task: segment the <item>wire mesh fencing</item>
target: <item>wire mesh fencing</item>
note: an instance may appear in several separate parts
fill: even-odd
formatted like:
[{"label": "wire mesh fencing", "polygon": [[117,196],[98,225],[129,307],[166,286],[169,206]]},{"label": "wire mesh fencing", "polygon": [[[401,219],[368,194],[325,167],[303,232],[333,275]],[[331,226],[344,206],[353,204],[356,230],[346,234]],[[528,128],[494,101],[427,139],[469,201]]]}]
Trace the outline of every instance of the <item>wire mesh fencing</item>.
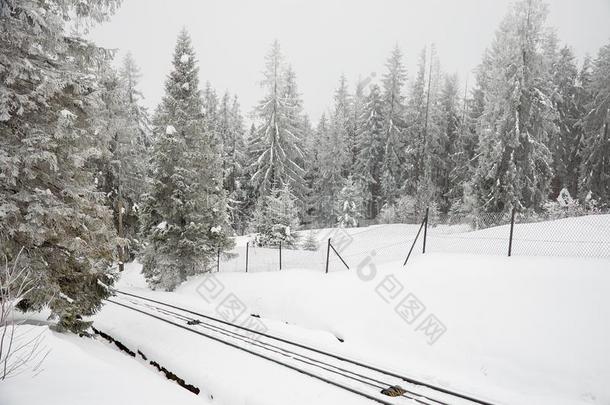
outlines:
[{"label": "wire mesh fencing", "polygon": [[[329,273],[347,270],[357,270],[359,266],[373,264],[377,266],[390,263],[402,266],[411,251],[413,257],[422,253],[425,242],[425,253],[460,253],[477,255],[582,257],[599,258],[610,258],[610,212],[568,212],[550,215],[529,215],[509,212],[505,213],[481,213],[447,217],[430,213],[426,222],[424,213],[420,215],[421,221],[409,224],[379,224],[356,228],[327,228],[298,231],[299,241],[296,246],[257,247],[254,243],[254,236],[243,236],[233,250],[219,255],[218,272],[258,272],[292,270],[309,270],[324,273],[327,267]],[[314,246],[306,246],[306,239],[315,240]],[[333,242],[331,248],[326,244],[329,239]]]},{"label": "wire mesh fencing", "polygon": [[513,219],[511,213],[481,213],[477,215],[466,215],[449,219],[430,218],[427,236],[427,251],[434,252],[462,253],[496,255],[531,256],[587,257],[610,258],[610,214],[602,212],[576,213],[566,213],[562,215],[527,215],[516,212]]}]

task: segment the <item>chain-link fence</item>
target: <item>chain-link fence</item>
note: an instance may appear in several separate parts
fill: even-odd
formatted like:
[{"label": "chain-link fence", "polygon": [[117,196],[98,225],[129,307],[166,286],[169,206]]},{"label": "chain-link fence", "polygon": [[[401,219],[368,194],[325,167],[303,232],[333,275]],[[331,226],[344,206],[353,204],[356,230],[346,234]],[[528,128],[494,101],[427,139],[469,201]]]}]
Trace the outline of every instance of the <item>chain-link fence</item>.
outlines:
[{"label": "chain-link fence", "polygon": [[476,215],[467,215],[449,220],[429,217],[426,245],[429,252],[442,252],[503,255],[560,256],[610,258],[610,214],[601,212],[594,213],[566,213],[566,215],[554,216],[527,215],[515,213],[513,218],[510,213],[484,213]]},{"label": "chain-link fence", "polygon": [[[427,220],[409,224],[379,224],[356,228],[333,228],[300,230],[297,245],[290,247],[256,247],[254,235],[240,237],[238,245],[218,262],[218,270],[222,272],[253,272],[304,269],[322,272],[331,272],[356,269],[361,266],[389,264],[402,265],[410,251],[413,257],[422,253],[424,241],[426,253],[460,253],[480,255],[544,256],[610,258],[610,212],[567,212],[563,215],[527,215],[510,213],[484,213],[445,217],[430,213]],[[333,247],[327,245],[329,238]]]}]

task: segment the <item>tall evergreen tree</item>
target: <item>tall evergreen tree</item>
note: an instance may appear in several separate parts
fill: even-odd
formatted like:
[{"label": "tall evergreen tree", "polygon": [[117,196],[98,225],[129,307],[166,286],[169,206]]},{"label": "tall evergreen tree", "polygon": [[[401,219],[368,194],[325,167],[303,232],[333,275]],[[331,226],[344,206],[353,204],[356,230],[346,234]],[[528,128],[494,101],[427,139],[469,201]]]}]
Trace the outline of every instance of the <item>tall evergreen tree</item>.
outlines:
[{"label": "tall evergreen tree", "polygon": [[346,171],[348,176],[354,174],[356,162],[358,157],[358,134],[360,131],[360,125],[362,117],[364,113],[365,98],[364,89],[365,85],[364,81],[359,79],[356,85],[354,93],[352,97],[349,114],[348,129],[346,138],[347,158],[347,167]]},{"label": "tall evergreen tree", "polygon": [[382,163],[384,158],[384,152],[385,138],[383,129],[384,121],[384,108],[380,89],[378,85],[374,84],[370,86],[370,91],[365,100],[365,105],[363,111],[363,115],[360,119],[358,138],[358,150],[359,152],[355,166],[355,171],[356,181],[362,186],[366,216],[370,219],[375,218],[380,209],[382,199],[381,180]]},{"label": "tall evergreen tree", "polygon": [[412,82],[410,88],[406,114],[407,124],[407,137],[406,135],[407,146],[405,152],[408,163],[407,167],[408,175],[405,182],[404,189],[407,194],[415,195],[420,181],[424,174],[424,155],[423,144],[425,121],[426,97],[426,49],[423,49],[420,54],[417,71],[415,78]]},{"label": "tall evergreen tree", "polygon": [[335,152],[334,157],[335,164],[340,168],[341,174],[344,177],[348,175],[350,163],[350,157],[348,139],[350,128],[351,97],[348,91],[347,79],[345,75],[341,75],[337,89],[335,90],[333,111],[331,117],[330,129],[332,133],[333,148]]},{"label": "tall evergreen tree", "polygon": [[270,52],[266,58],[264,77],[262,84],[267,93],[259,103],[256,109],[256,115],[259,123],[253,146],[258,156],[253,164],[255,170],[252,179],[259,196],[268,195],[272,189],[278,189],[288,185],[295,195],[299,198],[307,193],[303,177],[305,173],[302,163],[304,155],[301,132],[303,118],[300,111],[300,101],[294,85],[294,76],[286,73],[279,43],[275,41]]},{"label": "tall evergreen tree", "polygon": [[143,272],[152,287],[171,290],[190,275],[209,271],[211,262],[216,256],[217,249],[225,250],[231,247],[232,242],[227,235],[229,230],[226,198],[222,183],[220,142],[214,138],[215,134],[207,125],[203,112],[203,105],[198,81],[198,68],[190,38],[186,31],[182,31],[178,37],[172,62],[172,69],[165,83],[165,94],[157,110],[154,119],[156,141],[153,149],[151,183],[143,209],[143,229],[147,244],[143,259]]},{"label": "tall evergreen tree", "polygon": [[246,198],[246,193],[243,187],[242,179],[246,162],[245,146],[243,121],[237,96],[235,96],[231,99],[228,93],[225,93],[220,102],[218,114],[218,134],[222,143],[222,158],[224,179],[223,184],[229,198],[229,212],[232,225],[235,230],[244,231],[246,224],[246,218],[243,214],[242,206]]},{"label": "tall evergreen tree", "polygon": [[346,140],[349,122],[349,97],[345,77],[342,76],[335,94],[333,112],[332,110],[330,123],[326,122],[325,115],[321,119],[316,138],[315,146],[317,162],[314,170],[315,174],[314,193],[318,200],[319,218],[325,226],[332,226],[337,220],[333,210],[337,202],[338,195],[343,186],[346,169],[349,159]]},{"label": "tall evergreen tree", "polygon": [[386,63],[387,72],[384,74],[382,82],[383,86],[384,120],[385,147],[382,174],[382,186],[385,201],[391,203],[398,197],[400,189],[404,181],[404,170],[403,166],[405,162],[404,149],[405,106],[402,91],[406,78],[406,70],[402,62],[402,53],[396,45]]},{"label": "tall evergreen tree", "polygon": [[101,98],[105,106],[95,115],[99,125],[98,133],[108,140],[108,154],[103,155],[100,161],[100,176],[95,177],[98,187],[105,193],[108,203],[114,214],[114,224],[121,239],[119,247],[119,267],[122,271],[123,262],[132,258],[140,247],[138,235],[139,228],[138,207],[146,184],[147,154],[151,139],[149,123],[146,109],[139,105],[142,97],[137,88],[139,71],[131,55],[127,53],[119,74],[109,67],[103,67],[100,73],[101,81]]},{"label": "tall evergreen tree", "polygon": [[610,207],[610,135],[609,131],[610,119],[610,43],[601,48],[594,62],[590,79],[587,86],[592,98],[591,102],[587,106],[587,113],[584,121],[585,127],[585,133],[582,169],[582,190],[586,193],[591,193],[591,197],[597,200],[603,206]]},{"label": "tall evergreen tree", "polygon": [[104,286],[112,283],[114,274],[111,269],[116,242],[111,212],[104,204],[104,196],[95,188],[93,160],[107,153],[108,140],[97,134],[95,115],[103,108],[96,74],[98,65],[108,63],[109,53],[74,33],[68,34],[67,26],[74,17],[86,26],[105,20],[118,7],[119,1],[84,1],[51,0],[43,2],[0,1],[0,184],[0,254],[8,259],[8,266],[29,267],[35,278],[34,290],[18,305],[25,310],[38,310],[46,306],[59,321],[57,327],[78,332],[87,328],[89,324],[83,317],[94,314],[109,292]]},{"label": "tall evergreen tree", "polygon": [[149,147],[152,143],[152,130],[150,126],[150,119],[147,109],[142,104],[144,97],[138,87],[141,76],[140,70],[130,52],[128,52],[123,59],[122,65],[119,71],[119,75],[124,93],[124,96],[127,100],[130,124],[138,134],[137,138],[139,143]]},{"label": "tall evergreen tree", "polygon": [[457,75],[446,75],[439,100],[437,123],[439,130],[437,141],[434,146],[435,150],[431,153],[438,158],[432,168],[432,179],[438,193],[435,200],[438,204],[439,211],[444,214],[448,213],[454,200],[460,198],[461,194],[454,186],[456,169],[466,163],[463,158],[463,152],[460,147],[461,141],[461,131],[458,89],[458,80]]},{"label": "tall evergreen tree", "polygon": [[555,113],[549,97],[550,78],[547,60],[542,50],[547,31],[545,30],[546,6],[539,0],[525,0],[515,4],[502,22],[482,67],[491,70],[482,76],[489,81],[482,86],[485,92],[485,109],[480,121],[478,169],[473,184],[479,207],[486,211],[506,211],[512,207],[538,210],[547,197],[551,172],[551,155],[545,143],[556,130],[554,123]]},{"label": "tall evergreen tree", "polygon": [[555,121],[558,129],[554,137],[549,140],[549,147],[553,155],[553,171],[554,175],[551,185],[551,198],[556,199],[563,188],[567,188],[572,196],[578,196],[578,181],[580,177],[580,170],[584,132],[581,120],[585,113],[585,105],[588,101],[587,90],[580,83],[581,72],[577,68],[574,55],[570,48],[564,47],[559,52],[557,60],[554,64],[553,75],[554,92],[552,97],[557,113]]}]

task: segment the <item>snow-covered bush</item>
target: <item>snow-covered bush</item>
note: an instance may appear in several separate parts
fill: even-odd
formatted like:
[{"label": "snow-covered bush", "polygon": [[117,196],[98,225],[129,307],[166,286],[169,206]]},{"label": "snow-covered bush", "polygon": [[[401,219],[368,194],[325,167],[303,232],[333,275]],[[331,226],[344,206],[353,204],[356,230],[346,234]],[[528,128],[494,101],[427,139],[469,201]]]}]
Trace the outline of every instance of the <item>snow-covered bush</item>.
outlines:
[{"label": "snow-covered bush", "polygon": [[309,231],[306,237],[303,241],[301,245],[302,250],[314,251],[318,250],[319,246],[319,243],[316,237],[316,235],[314,231]]},{"label": "snow-covered bush", "polygon": [[547,202],[544,206],[543,220],[550,219],[556,219],[577,216],[599,213],[599,210],[597,206],[597,202],[591,198],[591,193],[588,193],[582,205],[578,200],[574,199],[566,188],[563,188],[560,192],[556,200]]},{"label": "snow-covered bush", "polygon": [[385,204],[381,211],[378,218],[380,223],[415,223],[420,222],[423,216],[423,213],[418,212],[416,198],[407,195],[399,198],[395,204]]},{"label": "snow-covered bush", "polygon": [[33,335],[31,331],[15,320],[14,311],[17,304],[28,296],[36,286],[31,270],[19,263],[22,250],[15,261],[10,266],[6,257],[4,266],[0,268],[0,382],[28,370],[35,372],[39,367],[46,356],[46,351],[42,344],[42,335]]}]

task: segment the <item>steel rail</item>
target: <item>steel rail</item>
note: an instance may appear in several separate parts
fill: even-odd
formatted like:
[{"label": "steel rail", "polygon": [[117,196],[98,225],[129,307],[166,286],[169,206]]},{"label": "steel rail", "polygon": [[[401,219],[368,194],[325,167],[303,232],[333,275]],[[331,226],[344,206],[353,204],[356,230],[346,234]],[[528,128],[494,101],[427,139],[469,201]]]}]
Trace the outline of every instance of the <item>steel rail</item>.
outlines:
[{"label": "steel rail", "polygon": [[256,352],[227,341],[218,338],[175,322],[128,305],[117,302],[111,299],[106,299],[106,301],[143,314],[196,334],[203,336],[220,343],[246,352],[253,355],[283,366],[297,372],[322,381],[329,384],[343,389],[355,394],[385,405],[395,405],[391,403],[367,393],[358,390],[352,387],[331,380],[313,373],[283,362],[268,356]]},{"label": "steel rail", "polygon": [[[277,346],[267,342],[262,342],[250,337],[242,335],[234,331],[230,331],[221,327],[204,322],[200,322],[191,326],[201,326],[207,329],[261,348],[325,370],[342,376],[374,387],[380,389],[386,389],[394,384],[385,382],[369,376],[328,363],[322,360],[313,358],[301,353],[294,352],[283,347]],[[449,404],[416,392],[405,390],[405,393],[400,396],[425,405],[449,405]],[[186,321],[195,321],[196,319],[148,304],[145,304],[146,307]],[[131,303],[137,305],[142,305],[130,299],[126,299]],[[297,356],[307,360],[297,359],[293,356]],[[351,376],[343,373],[351,374],[357,377]],[[365,380],[371,381],[376,384],[373,384]]]},{"label": "steel rail", "polygon": [[309,346],[272,335],[226,321],[194,311],[164,302],[115,289],[110,289],[117,293],[138,298],[179,310],[233,327],[244,330],[275,340],[292,345],[340,360],[379,372],[402,380],[412,384],[424,387],[452,396],[456,397],[482,405],[496,405],[494,403],[441,387],[435,386],[431,384],[409,377],[368,364]]}]

